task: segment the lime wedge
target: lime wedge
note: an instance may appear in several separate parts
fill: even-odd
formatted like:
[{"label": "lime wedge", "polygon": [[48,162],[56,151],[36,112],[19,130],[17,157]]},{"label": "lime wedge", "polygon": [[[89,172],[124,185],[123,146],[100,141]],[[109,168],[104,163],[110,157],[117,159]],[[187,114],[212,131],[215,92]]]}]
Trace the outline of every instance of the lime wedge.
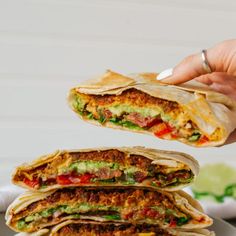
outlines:
[{"label": "lime wedge", "polygon": [[227,192],[232,192],[231,196],[236,196],[236,169],[231,167],[231,166],[222,163],[218,163],[216,164],[209,164],[204,166],[200,171],[200,173],[192,187],[192,190],[197,193],[201,193],[210,194],[217,196],[224,196],[226,191],[227,187],[232,186],[234,186],[227,190],[229,191]]}]

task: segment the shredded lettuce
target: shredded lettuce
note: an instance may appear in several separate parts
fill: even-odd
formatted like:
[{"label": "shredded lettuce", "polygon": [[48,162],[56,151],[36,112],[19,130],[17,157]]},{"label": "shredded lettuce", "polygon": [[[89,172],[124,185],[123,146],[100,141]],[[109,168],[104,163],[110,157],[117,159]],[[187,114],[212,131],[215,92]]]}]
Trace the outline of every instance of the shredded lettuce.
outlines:
[{"label": "shredded lettuce", "polygon": [[121,219],[120,215],[105,215],[102,217],[108,220],[121,220]]},{"label": "shredded lettuce", "polygon": [[187,139],[192,142],[198,141],[201,135],[200,133],[196,132],[195,132],[191,135],[193,136],[191,136]]},{"label": "shredded lettuce", "polygon": [[114,117],[109,120],[109,121],[113,123],[114,124],[126,127],[131,129],[142,130],[143,130],[143,128],[129,121],[120,120],[120,119]]},{"label": "shredded lettuce", "polygon": [[27,222],[26,224],[25,220],[21,219],[23,220],[19,220],[17,223],[17,228],[20,230],[25,229],[27,226]]},{"label": "shredded lettuce", "polygon": [[189,220],[189,218],[185,217],[181,217],[177,219],[177,225],[180,226],[186,224]]}]

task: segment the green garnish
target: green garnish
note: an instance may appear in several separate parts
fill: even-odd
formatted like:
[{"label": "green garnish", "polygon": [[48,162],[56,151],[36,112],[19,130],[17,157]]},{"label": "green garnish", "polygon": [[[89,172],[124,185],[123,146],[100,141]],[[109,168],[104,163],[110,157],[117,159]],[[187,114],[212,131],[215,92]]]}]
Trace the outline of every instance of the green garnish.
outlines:
[{"label": "green garnish", "polygon": [[121,124],[122,126],[133,129],[143,129],[141,127],[129,121],[122,121]]},{"label": "green garnish", "polygon": [[102,217],[106,219],[109,220],[121,220],[121,219],[120,215],[106,215]]},{"label": "green garnish", "polygon": [[82,112],[84,110],[85,106],[86,105],[84,100],[80,97],[77,95],[76,99],[73,105],[76,110],[77,108],[77,110]]},{"label": "green garnish", "polygon": [[101,114],[98,121],[102,124],[105,123],[106,119],[107,118],[102,115]]},{"label": "green garnish", "polygon": [[201,135],[201,134],[197,132],[198,133],[193,133],[193,135],[187,139],[190,141],[193,142],[199,140],[199,139]]},{"label": "green garnish", "polygon": [[115,117],[114,117],[109,120],[109,121],[113,123],[118,124],[119,123],[119,119],[118,119]]},{"label": "green garnish", "polygon": [[19,220],[17,223],[17,227],[20,231],[21,230],[27,227],[27,225],[25,221],[26,220],[21,219],[23,220]]},{"label": "green garnish", "polygon": [[40,189],[44,189],[49,186],[45,183],[43,183],[40,187]]},{"label": "green garnish", "polygon": [[87,116],[88,119],[94,119],[93,113],[89,113]]},{"label": "green garnish", "polygon": [[137,129],[141,130],[144,129],[139,126],[129,121],[121,120],[120,120],[117,118],[114,117],[109,120],[109,121],[117,125],[123,126],[131,129]]},{"label": "green garnish", "polygon": [[72,215],[73,217],[74,218],[78,218],[79,219],[80,218],[80,214],[76,214]]},{"label": "green garnish", "polygon": [[181,217],[177,219],[177,225],[180,226],[188,222],[189,219],[185,217]]},{"label": "green garnish", "polygon": [[52,215],[56,210],[55,208],[50,208],[52,209],[45,210],[41,212],[41,216],[44,217],[48,217]]},{"label": "green garnish", "polygon": [[151,186],[158,187],[158,185],[154,182],[152,180],[151,185]]}]

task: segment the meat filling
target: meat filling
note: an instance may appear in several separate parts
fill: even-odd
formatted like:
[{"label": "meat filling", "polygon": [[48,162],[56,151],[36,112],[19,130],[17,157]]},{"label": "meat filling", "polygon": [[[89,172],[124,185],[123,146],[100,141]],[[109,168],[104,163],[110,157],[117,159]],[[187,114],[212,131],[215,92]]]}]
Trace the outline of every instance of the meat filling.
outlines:
[{"label": "meat filling", "polygon": [[14,180],[23,182],[30,187],[36,189],[40,189],[57,184],[62,185],[95,185],[99,183],[101,185],[111,184],[133,185],[143,183],[147,186],[159,187],[161,188],[175,186],[181,184],[187,184],[191,182],[193,178],[193,173],[187,165],[176,161],[176,166],[172,167],[164,165],[153,164],[152,160],[140,155],[129,155],[117,150],[111,150],[87,152],[86,153],[78,152],[65,153],[58,156],[51,162],[43,165],[31,170],[18,170]]},{"label": "meat filling", "polygon": [[129,224],[115,225],[111,223],[109,224],[72,224],[65,226],[58,231],[54,236],[82,236],[80,235],[87,236],[95,236],[93,235],[100,236],[139,236],[143,235],[140,233],[150,233],[147,235],[152,236],[170,236],[173,234],[168,233],[167,230],[161,229],[157,226],[153,226],[144,224],[140,225],[133,225]]},{"label": "meat filling", "polygon": [[88,119],[93,119],[98,121],[103,124],[103,123],[110,122],[116,125],[125,127],[130,129],[143,130],[147,130],[153,133],[159,138],[172,139],[186,139],[191,142],[197,142],[199,145],[209,141],[209,137],[207,137],[198,129],[197,125],[193,122],[185,111],[178,103],[154,97],[136,89],[130,89],[123,92],[119,95],[92,95],[82,94],[74,90],[72,107],[80,114]]},{"label": "meat filling", "polygon": [[48,197],[43,200],[33,203],[25,209],[13,216],[11,224],[19,230],[27,232],[33,232],[47,225],[53,225],[61,222],[63,218],[69,216],[74,219],[94,219],[94,217],[99,217],[105,221],[130,222],[156,224],[168,227],[176,227],[186,224],[190,221],[193,221],[192,216],[175,206],[175,201],[172,196],[159,192],[147,190],[139,190],[131,189],[119,190],[115,189],[91,190],[80,188],[72,188],[58,190]]}]

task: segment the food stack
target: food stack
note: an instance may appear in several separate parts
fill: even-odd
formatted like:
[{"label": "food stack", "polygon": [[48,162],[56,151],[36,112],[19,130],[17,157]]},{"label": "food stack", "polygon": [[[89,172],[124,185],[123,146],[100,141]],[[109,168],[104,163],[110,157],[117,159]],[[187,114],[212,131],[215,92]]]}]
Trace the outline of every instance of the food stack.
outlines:
[{"label": "food stack", "polygon": [[141,147],[111,148],[90,149],[67,151],[59,151],[55,153],[41,158],[28,165],[24,165],[17,168],[13,176],[13,183],[31,190],[15,200],[9,208],[6,215],[7,223],[14,231],[32,233],[37,232],[37,235],[103,235],[161,235],[165,236],[174,235],[212,235],[209,231],[201,229],[212,224],[212,220],[202,212],[202,209],[198,203],[180,189],[192,183],[198,173],[198,163],[190,156],[184,153],[165,151]]},{"label": "food stack", "polygon": [[[15,231],[36,235],[63,236],[67,235],[100,236],[155,236],[159,235],[166,236],[192,236],[215,235],[205,228],[212,224],[212,219],[203,213],[201,206],[197,202],[181,189],[191,184],[195,179],[199,171],[198,162],[192,157],[183,153],[171,151],[165,151],[137,146],[135,147],[116,147],[58,151],[50,155],[43,156],[32,163],[18,167],[13,175],[12,182],[17,185],[28,189],[29,191],[17,198],[10,206],[6,214],[7,225]],[[105,75],[98,79],[83,84],[71,90],[69,97],[70,106],[83,120],[102,126],[152,134],[163,139],[174,139],[195,146],[207,146],[222,143],[231,131],[230,126],[225,127],[214,121],[215,112],[208,112],[212,126],[217,126],[214,135],[208,135],[202,127],[205,127],[205,110],[211,108],[206,100],[207,96],[198,96],[193,90],[172,86],[167,86],[154,81],[153,74],[135,75],[128,77],[109,71]],[[200,109],[198,115],[192,110],[200,106],[204,107],[204,113]],[[215,101],[213,108],[220,112]],[[228,119],[225,113],[224,119]]]}]

